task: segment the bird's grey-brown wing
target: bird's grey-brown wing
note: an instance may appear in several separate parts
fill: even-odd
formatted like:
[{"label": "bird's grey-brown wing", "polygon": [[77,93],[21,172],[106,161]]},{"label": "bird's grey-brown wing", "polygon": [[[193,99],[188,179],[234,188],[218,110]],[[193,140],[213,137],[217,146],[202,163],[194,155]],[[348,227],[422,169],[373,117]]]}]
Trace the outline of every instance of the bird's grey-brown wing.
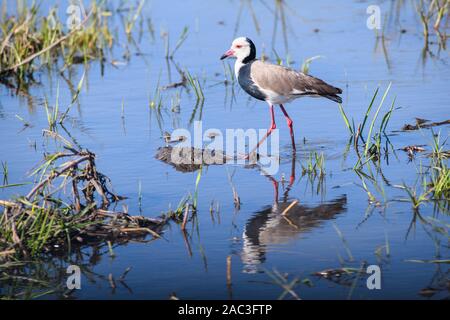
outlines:
[{"label": "bird's grey-brown wing", "polygon": [[282,66],[266,63],[259,61],[255,61],[251,67],[251,76],[256,85],[263,90],[268,90],[274,92],[279,95],[288,96],[322,96],[330,99],[334,101],[341,102],[341,98],[337,95],[342,93],[342,90],[326,83],[322,80],[306,74]]}]

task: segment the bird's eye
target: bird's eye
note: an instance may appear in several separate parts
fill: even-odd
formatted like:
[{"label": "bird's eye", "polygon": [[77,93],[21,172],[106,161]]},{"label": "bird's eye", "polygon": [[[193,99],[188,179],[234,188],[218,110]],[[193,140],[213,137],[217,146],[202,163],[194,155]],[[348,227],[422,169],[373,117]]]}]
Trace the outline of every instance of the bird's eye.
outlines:
[{"label": "bird's eye", "polygon": [[236,49],[237,47],[238,49],[243,47],[241,46],[243,45],[236,45]]}]

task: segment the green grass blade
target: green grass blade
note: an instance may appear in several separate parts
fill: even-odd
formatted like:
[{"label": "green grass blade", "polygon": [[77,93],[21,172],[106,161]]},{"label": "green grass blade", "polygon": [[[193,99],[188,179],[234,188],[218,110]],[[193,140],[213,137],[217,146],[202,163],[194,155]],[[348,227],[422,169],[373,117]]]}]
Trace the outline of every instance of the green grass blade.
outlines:
[{"label": "green grass blade", "polygon": [[366,140],[365,151],[365,155],[367,156],[369,148],[370,148],[371,137],[374,125],[377,118],[380,110],[383,105],[385,99],[390,89],[392,83],[390,83],[385,91],[385,92],[373,118],[370,126],[368,135]]}]

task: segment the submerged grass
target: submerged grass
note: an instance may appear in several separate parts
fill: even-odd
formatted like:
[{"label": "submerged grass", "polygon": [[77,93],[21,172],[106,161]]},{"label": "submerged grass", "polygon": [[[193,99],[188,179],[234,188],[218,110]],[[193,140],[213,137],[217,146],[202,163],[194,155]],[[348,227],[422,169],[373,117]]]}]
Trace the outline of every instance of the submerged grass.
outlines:
[{"label": "submerged grass", "polygon": [[183,44],[187,38],[189,33],[189,27],[185,26],[182,31],[177,41],[173,50],[170,50],[169,35],[168,31],[165,37],[165,58],[168,59],[173,59],[173,58],[175,54],[180,48]]},{"label": "submerged grass", "polygon": [[[339,104],[339,108],[340,112],[350,136],[349,143],[353,142],[353,146],[356,152],[358,160],[353,169],[361,168],[366,162],[371,160],[379,162],[383,153],[386,157],[390,148],[395,152],[386,132],[390,120],[395,106],[395,98],[393,99],[390,108],[385,112],[377,128],[376,125],[381,110],[384,105],[385,100],[391,88],[391,82],[386,89],[376,110],[372,117],[370,119],[372,108],[378,95],[379,88],[376,89],[367,108],[361,123],[356,126],[353,117],[350,121],[341,104]],[[365,128],[370,121],[367,135],[365,132]],[[360,147],[359,142],[362,142],[362,150]],[[383,141],[386,144],[384,148],[382,147]]]},{"label": "submerged grass", "polygon": [[[420,18],[423,28],[423,33],[426,43],[428,43],[430,34],[430,28],[434,29],[440,39],[445,39],[446,41],[447,36],[441,34],[442,21],[448,14],[450,6],[450,0],[419,0],[416,4],[416,10]],[[445,41],[443,41],[444,47],[445,49]]]},{"label": "submerged grass", "polygon": [[432,136],[433,138],[431,146],[432,146],[431,160],[430,171],[430,181],[429,186],[433,194],[435,200],[445,200],[450,201],[450,171],[448,167],[448,154],[445,150],[447,139],[441,143],[440,138],[440,133],[436,134],[435,135],[432,129]]},{"label": "submerged grass", "polygon": [[323,152],[319,154],[319,153],[315,152],[315,151],[310,153],[307,161],[305,165],[302,164],[302,175],[306,175],[314,177],[323,177],[325,174],[325,160]]},{"label": "submerged grass", "polygon": [[132,37],[131,36],[133,29],[141,14],[142,9],[146,1],[145,0],[141,0],[138,5],[136,11],[134,12],[130,10],[129,15],[126,19],[124,23],[125,25],[125,32],[128,37]]},{"label": "submerged grass", "polygon": [[[39,6],[35,1],[30,5],[19,5],[23,2],[19,0],[16,12],[3,12],[0,24],[0,82],[9,88],[14,89],[17,93],[26,92],[28,87],[35,82],[34,78],[35,72],[46,66],[52,68],[56,66],[62,70],[75,64],[86,63],[92,60],[98,60],[103,64],[117,39],[108,19],[112,14],[107,5],[107,1],[91,1],[91,8],[87,11],[80,10],[80,17],[71,17],[73,23],[67,25],[58,17],[56,7],[51,8],[47,16],[41,16]],[[131,32],[134,24],[138,18],[144,1],[142,1],[132,19],[126,25],[124,31],[128,36]],[[61,61],[63,66],[58,66]]]},{"label": "submerged grass", "polygon": [[[440,142],[440,134],[436,134],[432,131],[433,139],[431,145],[432,151],[429,155],[429,163],[426,168],[420,167],[420,175],[415,185],[407,185],[406,183],[391,185],[383,174],[380,161],[383,155],[388,162],[388,154],[391,149],[395,156],[395,149],[391,143],[386,132],[390,120],[395,109],[395,97],[389,107],[382,117],[380,115],[391,87],[390,83],[380,100],[377,108],[372,112],[374,105],[379,93],[379,87],[374,93],[362,119],[361,123],[356,126],[354,118],[350,120],[341,104],[339,106],[342,117],[350,135],[349,148],[352,143],[357,157],[357,163],[352,167],[361,182],[360,186],[366,192],[369,202],[377,207],[388,202],[384,188],[385,185],[397,187],[404,190],[408,196],[405,200],[411,203],[415,211],[423,204],[430,201],[450,201],[449,189],[450,183],[450,175],[448,167],[448,153],[445,149],[446,141]],[[375,166],[374,170],[371,165],[373,162]]]},{"label": "submerged grass", "polygon": [[188,83],[193,90],[197,100],[197,103],[199,103],[203,102],[205,98],[204,95],[203,90],[201,86],[198,78],[194,78],[190,73],[190,72],[186,70],[185,73]]},{"label": "submerged grass", "polygon": [[302,169],[302,177],[307,177],[307,181],[310,185],[313,191],[315,185],[317,194],[324,194],[326,173],[325,166],[325,158],[323,152],[319,154],[315,151],[310,153],[305,164],[301,163]]},{"label": "submerged grass", "polygon": [[264,273],[268,275],[272,279],[273,283],[283,289],[282,294],[278,298],[278,300],[283,300],[289,294],[293,299],[298,300],[302,300],[299,296],[294,290],[295,287],[301,283],[308,284],[310,283],[309,278],[302,281],[298,278],[294,278],[293,280],[289,281],[286,275],[281,274],[277,269],[273,269],[273,271],[265,270]]},{"label": "submerged grass", "polygon": [[310,66],[313,61],[318,59],[323,57],[319,55],[318,56],[314,56],[307,59],[303,62],[300,70],[304,73],[307,74],[309,73]]},{"label": "submerged grass", "polygon": [[3,185],[7,185],[8,183],[8,178],[9,174],[8,173],[8,165],[6,161],[1,161],[2,170],[3,178]]},{"label": "submerged grass", "polygon": [[[412,186],[408,186],[404,183],[397,187],[405,190],[412,205],[415,210],[419,208],[422,204],[432,201],[439,204],[443,201],[447,204],[446,208],[450,202],[450,171],[448,167],[448,163],[447,152],[445,151],[446,141],[440,142],[440,133],[436,134],[432,131],[432,140],[431,144],[432,152],[428,155],[429,162],[428,166],[424,166],[421,161],[419,169],[419,175],[416,184]],[[448,209],[443,210],[448,212]]]}]

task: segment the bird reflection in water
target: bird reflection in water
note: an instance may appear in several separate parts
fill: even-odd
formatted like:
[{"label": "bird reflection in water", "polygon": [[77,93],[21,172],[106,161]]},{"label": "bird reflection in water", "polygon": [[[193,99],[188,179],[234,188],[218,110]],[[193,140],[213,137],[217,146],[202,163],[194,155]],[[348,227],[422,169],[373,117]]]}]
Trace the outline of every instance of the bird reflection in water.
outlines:
[{"label": "bird reflection in water", "polygon": [[244,267],[243,273],[256,273],[260,264],[264,263],[268,246],[287,243],[292,240],[320,226],[326,221],[332,219],[337,215],[345,211],[346,199],[345,195],[331,201],[313,207],[299,204],[298,200],[292,199],[288,201],[290,191],[295,180],[295,153],[292,158],[291,174],[289,183],[285,190],[281,201],[279,201],[279,182],[271,176],[268,176],[272,183],[274,188],[274,203],[257,212],[247,221],[243,235],[243,246],[241,257]]}]

